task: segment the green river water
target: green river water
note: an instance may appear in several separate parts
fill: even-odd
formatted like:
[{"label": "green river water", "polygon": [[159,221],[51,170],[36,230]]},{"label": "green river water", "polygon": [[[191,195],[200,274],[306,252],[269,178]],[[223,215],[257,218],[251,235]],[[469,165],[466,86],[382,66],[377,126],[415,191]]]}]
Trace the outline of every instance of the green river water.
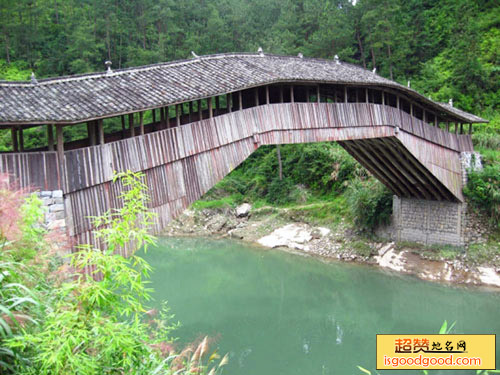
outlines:
[{"label": "green river water", "polygon": [[[150,248],[144,256],[155,269],[151,277],[156,306],[167,300],[172,313],[182,326],[175,331],[175,336],[180,337],[179,346],[208,335],[216,340],[213,346],[221,354],[230,353],[230,362],[222,373],[236,375],[285,375],[358,374],[357,365],[374,370],[375,366],[375,333],[437,333],[444,320],[457,322],[453,333],[500,333],[500,292],[474,288],[453,287],[422,281],[412,277],[386,272],[371,266],[334,262],[326,263],[317,259],[252,246],[235,241],[200,238],[161,238],[156,248]],[[497,342],[497,368],[499,368],[500,349]],[[397,371],[386,371],[387,375],[401,373]],[[459,371],[464,374],[473,372]]]}]

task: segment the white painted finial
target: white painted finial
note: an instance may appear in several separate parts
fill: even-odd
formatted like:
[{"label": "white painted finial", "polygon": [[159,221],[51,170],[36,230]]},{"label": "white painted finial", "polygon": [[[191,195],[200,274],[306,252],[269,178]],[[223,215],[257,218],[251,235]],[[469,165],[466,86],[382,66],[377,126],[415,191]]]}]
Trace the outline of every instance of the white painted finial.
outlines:
[{"label": "white painted finial", "polygon": [[340,65],[340,63],[339,56],[337,55],[335,55],[334,58],[335,63]]},{"label": "white painted finial", "polygon": [[191,51],[192,56],[196,59],[200,57],[193,51]]},{"label": "white painted finial", "polygon": [[373,67],[372,73],[375,74],[377,69],[376,66],[374,69]]},{"label": "white painted finial", "polygon": [[258,52],[261,57],[265,56],[264,55],[264,53],[262,47],[259,47],[257,52]]},{"label": "white painted finial", "polygon": [[407,87],[410,88],[411,87],[411,83],[409,79],[407,82]]},{"label": "white painted finial", "polygon": [[303,58],[303,54],[302,53],[298,53],[298,56],[299,58]]},{"label": "white painted finial", "polygon": [[451,97],[449,100],[449,104],[452,108],[453,106],[453,100]]},{"label": "white painted finial", "polygon": [[112,69],[111,68],[112,62],[108,60],[106,61],[105,62],[106,67],[107,65],[107,70],[106,74],[108,74],[108,75],[112,73]]},{"label": "white painted finial", "polygon": [[31,83],[34,84],[38,84],[38,81],[37,80],[34,72],[32,72],[31,75]]}]

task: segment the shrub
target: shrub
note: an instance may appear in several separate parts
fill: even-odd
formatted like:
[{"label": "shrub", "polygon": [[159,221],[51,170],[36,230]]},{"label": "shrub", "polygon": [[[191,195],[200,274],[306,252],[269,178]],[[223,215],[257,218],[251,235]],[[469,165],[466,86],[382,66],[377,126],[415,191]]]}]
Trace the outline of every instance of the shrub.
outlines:
[{"label": "shrub", "polygon": [[354,225],[361,231],[367,231],[371,232],[379,225],[389,223],[392,211],[392,193],[386,187],[376,180],[372,178],[364,180],[356,177],[349,185],[346,191],[346,197],[348,210],[348,214],[353,221]]},{"label": "shrub", "polygon": [[470,202],[488,215],[492,224],[500,228],[500,165],[498,164],[487,165],[481,171],[470,171],[468,177],[468,183],[464,189],[464,193]]},{"label": "shrub", "polygon": [[288,179],[281,180],[276,177],[270,182],[266,198],[270,203],[279,204],[277,205],[285,204],[291,201],[291,196],[290,198],[291,193],[294,188],[293,182]]}]

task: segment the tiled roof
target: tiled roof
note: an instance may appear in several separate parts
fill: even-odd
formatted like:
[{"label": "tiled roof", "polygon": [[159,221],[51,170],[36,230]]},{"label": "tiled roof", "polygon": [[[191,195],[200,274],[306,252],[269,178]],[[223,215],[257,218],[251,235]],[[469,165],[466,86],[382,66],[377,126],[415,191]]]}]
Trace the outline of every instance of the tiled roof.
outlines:
[{"label": "tiled roof", "polygon": [[38,83],[0,81],[0,124],[24,124],[75,123],[145,110],[227,93],[266,84],[292,81],[341,84],[353,84],[391,88],[400,91],[424,104],[429,109],[446,113],[458,121],[469,122],[487,122],[487,120],[446,105],[430,100],[411,89],[389,80],[358,66],[343,62],[339,64],[332,60],[292,57],[286,56],[250,54],[239,53],[204,56],[198,58],[106,72],[71,76],[39,80]]}]

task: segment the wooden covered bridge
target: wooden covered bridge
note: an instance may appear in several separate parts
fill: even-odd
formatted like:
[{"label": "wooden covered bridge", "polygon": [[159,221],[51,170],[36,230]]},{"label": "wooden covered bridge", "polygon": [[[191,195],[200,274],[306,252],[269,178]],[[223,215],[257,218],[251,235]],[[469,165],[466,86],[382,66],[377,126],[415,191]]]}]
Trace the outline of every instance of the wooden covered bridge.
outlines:
[{"label": "wooden covered bridge", "polygon": [[[144,171],[150,190],[150,209],[157,213],[154,230],[159,233],[166,224],[249,156],[259,145],[336,141],[397,196],[439,201],[463,202],[460,153],[473,150],[471,140],[472,124],[487,121],[447,104],[435,102],[411,89],[379,76],[375,73],[341,61],[270,55],[237,53],[213,55],[161,64],[89,74],[22,82],[0,82],[0,127],[11,129],[13,151],[0,154],[0,172],[5,172],[25,186],[43,190],[63,190],[69,234],[80,243],[93,242],[91,223],[87,217],[101,214],[111,208],[119,206],[120,185],[111,183],[114,171]],[[34,150],[24,149],[23,130],[30,127],[43,127],[47,134],[45,147]],[[86,123],[86,136],[82,139],[65,142],[64,128]]]}]

